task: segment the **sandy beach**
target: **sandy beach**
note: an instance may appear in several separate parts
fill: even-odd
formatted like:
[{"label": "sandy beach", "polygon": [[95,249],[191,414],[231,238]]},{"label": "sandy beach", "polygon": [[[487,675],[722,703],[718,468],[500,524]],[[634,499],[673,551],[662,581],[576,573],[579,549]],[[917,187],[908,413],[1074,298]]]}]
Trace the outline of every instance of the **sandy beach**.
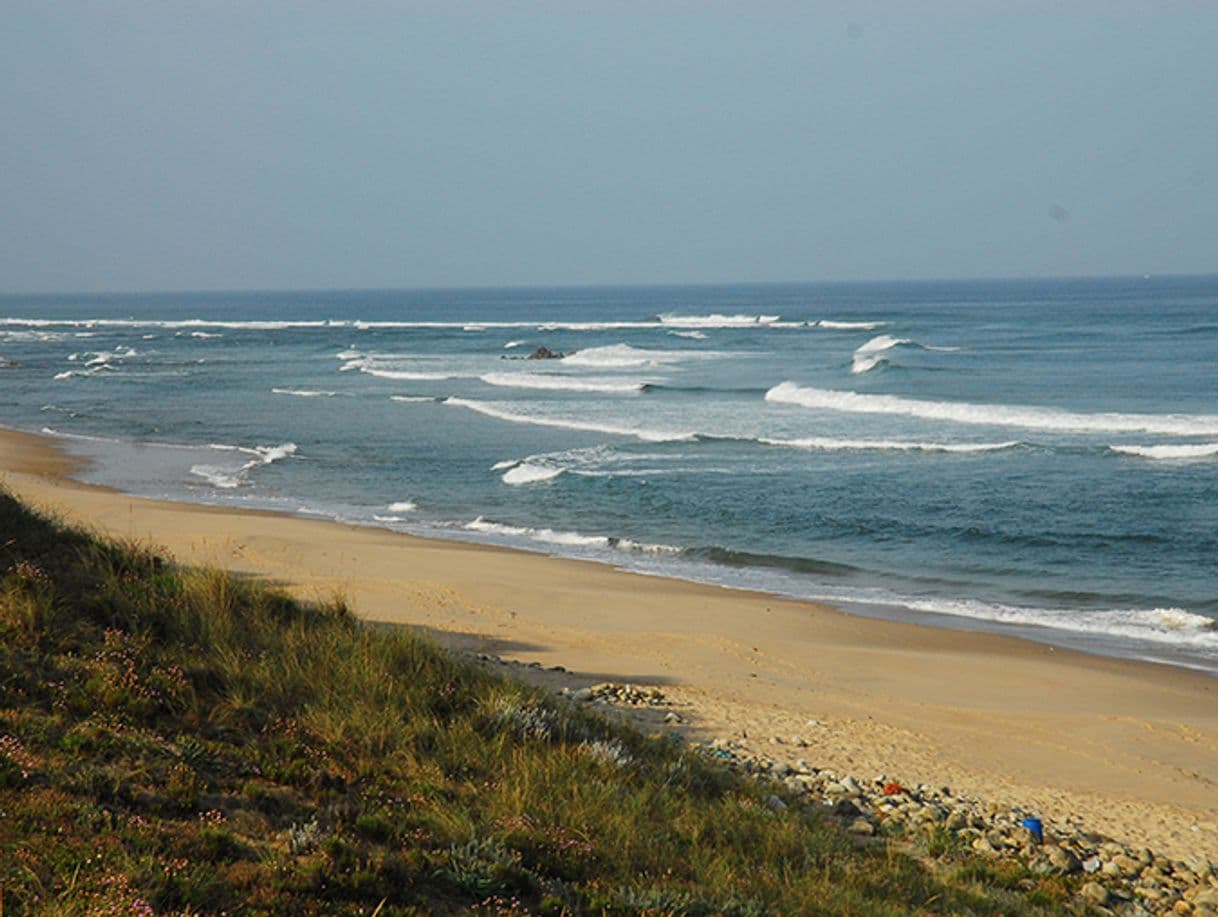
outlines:
[{"label": "sandy beach", "polygon": [[140,499],[72,480],[80,465],[47,438],[6,431],[0,434],[0,483],[28,503],[100,532],[162,546],[182,562],[212,564],[270,579],[306,598],[341,594],[369,620],[418,627],[453,647],[566,670],[522,670],[559,688],[610,680],[660,686],[674,702],[688,738],[744,740],[753,750],[780,760],[797,760],[868,778],[884,774],[1030,810],[1052,823],[1071,819],[1094,831],[1177,858],[1218,857],[1218,680],[1188,670],[1090,656],[1011,638],[861,618],[812,604],[629,573],[601,565],[274,514]]}]

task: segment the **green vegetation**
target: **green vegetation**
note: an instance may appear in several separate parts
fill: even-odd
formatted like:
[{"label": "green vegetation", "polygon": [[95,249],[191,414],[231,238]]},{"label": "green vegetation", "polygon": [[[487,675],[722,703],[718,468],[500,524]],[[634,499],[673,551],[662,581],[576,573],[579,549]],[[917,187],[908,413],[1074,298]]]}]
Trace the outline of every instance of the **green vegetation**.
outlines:
[{"label": "green vegetation", "polygon": [[699,751],[599,717],[484,670],[410,633],[362,625],[338,602],[309,608],[264,585],[214,570],[181,569],[142,547],[112,543],[59,527],[0,492],[0,913],[194,912],[395,914],[460,912],[623,913],[986,913],[1027,911],[1037,902],[990,869],[937,870],[892,848],[857,849],[846,834],[795,804],[777,813],[765,804],[775,788],[735,774]]}]

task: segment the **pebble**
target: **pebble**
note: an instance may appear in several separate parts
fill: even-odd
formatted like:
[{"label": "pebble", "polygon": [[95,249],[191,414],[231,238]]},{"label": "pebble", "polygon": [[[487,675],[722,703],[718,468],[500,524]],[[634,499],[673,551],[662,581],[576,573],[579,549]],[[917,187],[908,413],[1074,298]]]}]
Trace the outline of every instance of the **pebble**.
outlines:
[{"label": "pebble", "polygon": [[[823,805],[850,833],[863,838],[882,833],[894,838],[928,836],[945,829],[956,835],[980,857],[1021,861],[1036,875],[1088,876],[1076,891],[1079,902],[1088,907],[1107,908],[1120,915],[1165,914],[1218,915],[1218,882],[1211,863],[1197,859],[1187,864],[1171,862],[1144,848],[1132,848],[1084,830],[1073,818],[1061,820],[1039,815],[1045,823],[1046,842],[1037,844],[1020,822],[1036,813],[953,794],[950,788],[922,783],[915,788],[883,774],[869,780],[816,768],[801,758],[794,766],[744,749],[743,743],[720,739],[708,743],[735,766],[758,777],[776,779],[792,797]],[[899,785],[902,792],[883,792]]]},{"label": "pebble", "polygon": [[1107,889],[1102,885],[1095,881],[1091,881],[1083,885],[1079,893],[1080,897],[1087,902],[1101,907],[1107,905],[1110,899],[1110,895]]},{"label": "pebble", "polygon": [[860,835],[871,836],[875,834],[875,827],[868,819],[859,817],[853,820],[849,827],[849,832]]},{"label": "pebble", "polygon": [[[707,751],[730,766],[761,778],[776,780],[788,796],[768,795],[764,804],[776,814],[787,811],[792,800],[821,805],[851,833],[864,838],[882,832],[896,838],[929,835],[946,829],[982,857],[1022,861],[1034,874],[1082,875],[1075,895],[1082,904],[1122,915],[1151,914],[1218,915],[1218,878],[1213,864],[1201,856],[1175,863],[1144,847],[1132,848],[1086,830],[1077,821],[953,794],[949,787],[926,784],[913,786],[883,774],[870,781],[817,768],[802,758],[793,765],[748,750],[747,733],[742,728],[739,739],[716,738],[707,743]],[[607,682],[576,690],[563,689],[561,693],[574,701],[655,707],[672,705],[659,689]],[[1020,823],[1028,815],[1043,819],[1046,843],[1034,843]],[[801,748],[809,746],[804,738],[772,736],[769,745]],[[672,710],[663,717],[665,723],[683,723],[681,715]],[[499,657],[479,655],[479,659],[505,664]],[[820,720],[808,719],[807,727],[823,726]],[[898,785],[901,792],[884,792]]]}]

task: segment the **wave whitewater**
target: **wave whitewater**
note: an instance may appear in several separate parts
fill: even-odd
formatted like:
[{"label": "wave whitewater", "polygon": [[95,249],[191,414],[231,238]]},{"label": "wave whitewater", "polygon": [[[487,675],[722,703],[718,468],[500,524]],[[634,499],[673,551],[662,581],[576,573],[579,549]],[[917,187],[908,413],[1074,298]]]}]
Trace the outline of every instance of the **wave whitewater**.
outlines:
[{"label": "wave whitewater", "polygon": [[604,393],[605,394],[639,394],[653,383],[646,381],[637,381],[592,377],[576,377],[522,372],[520,373],[488,373],[479,377],[482,382],[493,386],[525,389]]},{"label": "wave whitewater", "polygon": [[603,548],[638,554],[680,554],[682,549],[666,545],[645,543],[623,538],[601,535],[587,535],[576,532],[504,524],[495,522],[480,516],[463,526],[464,530],[495,536],[524,539],[549,545],[573,548]]},{"label": "wave whitewater", "polygon": [[[198,329],[200,340],[206,332],[201,329],[219,329],[233,331],[300,331],[350,329],[358,331],[428,329],[479,333],[489,330],[529,329],[540,331],[593,331],[661,329],[671,327],[697,329],[764,327],[774,329],[796,329],[809,327],[812,323],[801,321],[783,321],[780,315],[728,315],[716,313],[704,315],[679,315],[666,313],[646,320],[590,321],[555,320],[473,321],[426,321],[335,319],[307,320],[294,319],[276,320],[223,320],[200,318],[174,319],[116,319],[112,318],[44,319],[14,316],[0,318],[0,328],[42,331],[53,329],[160,329],[187,332]],[[825,322],[822,327],[856,324]]]},{"label": "wave whitewater", "polygon": [[1046,629],[1176,646],[1184,645],[1209,651],[1218,651],[1218,633],[1211,618],[1181,608],[1119,609],[1096,611],[1045,609],[982,602],[973,600],[912,600],[901,600],[901,605],[912,610],[1008,625]]},{"label": "wave whitewater", "polygon": [[829,330],[856,331],[871,331],[883,326],[887,322],[877,321],[851,321],[821,320],[815,323],[817,327]]},{"label": "wave whitewater", "polygon": [[566,469],[562,467],[545,466],[526,462],[522,462],[512,467],[503,473],[502,480],[506,484],[516,486],[538,483],[552,480],[563,474]]},{"label": "wave whitewater", "polygon": [[208,464],[198,464],[191,466],[190,472],[195,475],[201,477],[217,488],[228,490],[238,488],[248,483],[248,476],[254,469],[296,454],[297,448],[295,443],[288,442],[277,446],[257,447],[253,448],[220,444],[210,444],[208,448],[219,451],[244,453],[253,457],[237,467]]},{"label": "wave whitewater", "polygon": [[1024,445],[1018,440],[988,443],[951,443],[874,440],[855,440],[811,437],[796,439],[782,439],[760,438],[755,441],[764,445],[824,451],[885,451],[969,454],[1009,450]]},{"label": "wave whitewater", "polygon": [[545,417],[515,413],[497,405],[453,396],[445,399],[442,404],[457,407],[462,407],[493,418],[509,422],[562,429],[609,434],[636,438],[648,442],[690,441],[695,439],[695,434],[688,432],[671,432],[619,426],[578,420]]},{"label": "wave whitewater", "polygon": [[869,340],[854,351],[851,372],[855,374],[865,373],[887,362],[885,353],[898,347],[910,347],[926,351],[943,352],[954,352],[959,348],[942,346],[924,345],[907,338],[899,338],[884,333]]},{"label": "wave whitewater", "polygon": [[283,388],[271,388],[273,394],[288,396],[311,398],[320,397],[336,397],[344,394],[338,391],[322,390],[288,389]]},{"label": "wave whitewater", "polygon": [[702,351],[658,350],[639,348],[623,343],[582,349],[568,355],[561,360],[564,365],[603,368],[659,367],[690,359],[701,359],[722,356],[718,353]]},{"label": "wave whitewater", "polygon": [[765,401],[813,409],[849,413],[893,415],[973,425],[1013,427],[1061,432],[1111,433],[1146,433],[1183,436],[1218,435],[1218,415],[1083,413],[1043,407],[959,402],[926,401],[899,396],[813,388],[785,380],[765,393]]},{"label": "wave whitewater", "polygon": [[366,357],[346,361],[339,369],[343,372],[358,371],[365,374],[380,378],[399,381],[445,381],[463,377],[457,374],[443,372],[403,370],[391,368]]},{"label": "wave whitewater", "polygon": [[1201,444],[1161,445],[1146,446],[1138,445],[1113,445],[1109,447],[1113,452],[1140,457],[1158,460],[1174,460],[1178,461],[1195,460],[1218,457],[1218,443],[1205,443]]}]

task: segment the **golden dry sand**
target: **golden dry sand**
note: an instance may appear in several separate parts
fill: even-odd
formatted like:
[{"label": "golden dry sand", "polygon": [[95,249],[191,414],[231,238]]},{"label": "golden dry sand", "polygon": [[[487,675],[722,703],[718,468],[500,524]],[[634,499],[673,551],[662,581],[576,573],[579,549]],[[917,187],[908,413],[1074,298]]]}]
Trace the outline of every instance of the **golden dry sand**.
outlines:
[{"label": "golden dry sand", "polygon": [[814,765],[869,778],[883,773],[907,783],[932,783],[1003,805],[1019,805],[1055,822],[1078,818],[1086,828],[1181,859],[1199,854],[1218,861],[1218,679],[1166,666],[1099,658],[1011,638],[868,619],[803,602],[622,572],[607,566],[274,514],[145,500],[71,481],[78,464],[41,437],[0,431],[0,482],[27,502],[97,530],[162,546],[184,562],[213,564],[275,580],[305,598],[343,594],[363,617],[423,628],[453,647],[565,667],[570,674],[525,672],[554,684],[585,685],[609,679],[661,686],[677,705],[690,739],[746,738],[750,748],[780,760],[803,758]]}]

